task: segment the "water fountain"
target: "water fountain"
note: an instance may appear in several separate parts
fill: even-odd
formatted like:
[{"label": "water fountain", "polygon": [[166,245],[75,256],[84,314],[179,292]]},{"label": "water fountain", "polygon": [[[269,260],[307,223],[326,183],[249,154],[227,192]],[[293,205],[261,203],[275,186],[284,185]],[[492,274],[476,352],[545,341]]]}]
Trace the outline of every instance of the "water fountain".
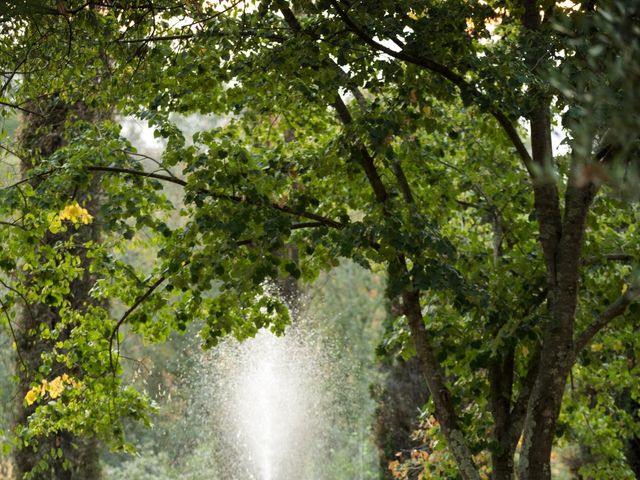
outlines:
[{"label": "water fountain", "polygon": [[314,353],[310,347],[308,339],[301,338],[299,333],[291,332],[280,339],[267,331],[261,331],[257,336],[239,347],[236,369],[228,378],[229,398],[234,399],[229,407],[235,411],[230,427],[239,442],[253,458],[256,480],[291,479],[303,478],[311,466],[307,464],[319,453],[316,449],[322,442],[322,426],[331,412],[327,411],[326,386],[322,385],[324,378],[321,362],[313,358]]},{"label": "water fountain", "polygon": [[211,410],[217,412],[215,429],[220,440],[218,460],[227,480],[291,480],[323,478],[318,470],[329,454],[328,440],[331,427],[341,414],[334,401],[333,368],[329,351],[325,350],[321,341],[298,325],[290,328],[284,336],[278,337],[266,330],[262,330],[253,338],[240,343],[232,340],[226,341],[206,358],[211,384],[214,388]]}]

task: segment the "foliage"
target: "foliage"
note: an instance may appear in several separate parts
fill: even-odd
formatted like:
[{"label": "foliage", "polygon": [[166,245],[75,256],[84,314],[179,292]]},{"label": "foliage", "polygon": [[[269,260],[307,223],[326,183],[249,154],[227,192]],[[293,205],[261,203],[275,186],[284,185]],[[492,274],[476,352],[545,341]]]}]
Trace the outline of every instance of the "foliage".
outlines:
[{"label": "foliage", "polygon": [[[575,3],[548,1],[389,0],[361,3],[270,0],[232,4],[160,1],[102,6],[37,2],[35,9],[14,8],[1,27],[20,34],[3,37],[8,75],[3,102],[22,107],[41,95],[70,104],[80,100],[93,108],[115,107],[150,123],[167,144],[157,170],[147,170],[115,125],[105,121],[90,125],[68,119],[69,144],[27,174],[40,180],[3,190],[2,207],[13,228],[0,230],[4,252],[0,262],[13,284],[3,301],[9,309],[24,298],[57,306],[74,332],[57,361],[81,366],[90,378],[82,407],[95,414],[84,420],[74,415],[74,403],[40,408],[24,432],[25,437],[61,427],[99,432],[121,449],[125,445],[113,418],[145,416],[142,397],[119,385],[118,330],[124,323],[150,340],[165,340],[172,330],[183,331],[192,319],[204,319],[202,338],[209,348],[227,334],[243,340],[264,327],[281,333],[290,320],[283,304],[268,293],[266,282],[289,276],[309,282],[345,257],[367,269],[387,271],[386,295],[399,316],[388,343],[401,342],[404,353],[416,354],[432,394],[430,406],[459,478],[476,479],[491,469],[493,478],[513,478],[515,452],[519,449],[521,479],[550,477],[549,460],[568,375],[595,335],[607,332],[615,319],[627,325],[634,314],[626,308],[638,298],[635,184],[637,177],[638,100],[632,91],[638,56],[638,1],[606,0]],[[106,231],[104,242],[84,244],[98,280],[92,296],[121,302],[126,310],[116,321],[100,306],[81,314],[64,308],[69,280],[81,274],[70,242],[39,246],[55,215],[69,205],[68,185],[86,187],[92,178],[99,178],[106,199],[100,213]],[[126,241],[144,235],[158,252],[153,270],[142,275],[112,252],[127,250]],[[224,115],[227,123],[195,133],[190,143],[172,119],[175,112]],[[561,154],[551,148],[552,110],[565,128],[569,153]],[[170,205],[162,194],[162,182],[184,186],[184,206]],[[171,227],[163,215],[174,207],[184,219]],[[33,385],[52,377],[47,357]],[[290,260],[281,254],[284,244],[296,246],[299,256]],[[528,123],[531,148],[526,148],[520,122]],[[26,71],[20,81],[12,80],[19,68]],[[52,20],[37,29],[40,17]]]}]

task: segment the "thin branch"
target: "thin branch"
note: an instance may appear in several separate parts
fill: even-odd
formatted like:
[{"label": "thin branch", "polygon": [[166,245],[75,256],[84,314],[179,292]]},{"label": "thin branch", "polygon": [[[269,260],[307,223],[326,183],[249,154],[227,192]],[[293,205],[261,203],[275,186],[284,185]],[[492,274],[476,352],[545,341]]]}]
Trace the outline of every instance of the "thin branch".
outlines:
[{"label": "thin branch", "polygon": [[[162,275],[145,291],[145,292],[136,299],[132,305],[122,316],[117,323],[112,333],[111,338],[113,338],[114,334],[119,328],[136,309],[166,280],[166,276]],[[187,262],[184,266],[185,266],[189,263]]]},{"label": "thin branch", "polygon": [[215,13],[193,21],[192,23],[184,25],[180,28],[190,28],[195,25],[200,25],[223,15],[230,11],[240,4],[246,0],[237,0],[232,3],[227,7],[222,10],[215,11]]},{"label": "thin branch", "polygon": [[392,166],[393,172],[397,180],[405,201],[408,204],[414,204],[414,198],[409,184],[403,169],[400,163],[397,159],[394,159]]},{"label": "thin branch", "polygon": [[90,171],[113,173],[119,173],[140,176],[146,178],[151,178],[165,181],[179,185],[183,187],[187,187],[187,182],[172,175],[171,176],[138,170],[125,168],[113,167],[104,167],[90,166],[86,169]]},{"label": "thin branch", "polygon": [[136,358],[127,356],[120,353],[119,357],[125,360],[127,360],[133,363],[137,364],[146,370],[146,371],[149,375],[151,372],[150,368],[146,366],[143,360],[140,360]]},{"label": "thin branch", "polygon": [[28,367],[21,354],[17,338],[6,305],[0,299],[0,306],[5,314],[11,335],[16,346],[16,352],[19,360],[23,368],[28,372]]},{"label": "thin branch", "polygon": [[0,94],[4,94],[5,90],[9,87],[13,79],[18,73],[20,68],[26,61],[28,57],[28,53],[30,52],[33,47],[30,45],[29,50],[25,56],[17,63],[13,71],[9,72],[3,72],[2,75],[6,76],[6,80],[0,89]]},{"label": "thin branch", "polygon": [[2,187],[2,190],[7,190],[18,187],[23,184],[28,183],[39,178],[47,176],[58,169],[54,168],[49,170],[39,173],[30,177],[24,178],[8,186]]},{"label": "thin branch", "polygon": [[34,115],[41,117],[44,117],[44,115],[40,113],[30,110],[18,104],[2,101],[0,101],[0,105],[10,108],[18,110],[22,112]]},{"label": "thin branch", "polygon": [[119,43],[131,44],[138,43],[145,43],[166,41],[181,40],[186,40],[194,38],[197,34],[195,32],[191,34],[181,34],[161,36],[152,36],[143,38],[127,39],[123,39],[116,41]]},{"label": "thin branch", "polygon": [[170,169],[166,168],[161,162],[152,156],[141,153],[134,151],[124,149],[122,152],[129,156],[135,157],[139,157],[150,161],[156,164],[160,169],[164,171],[173,178],[177,178]]},{"label": "thin branch", "polygon": [[598,255],[588,257],[583,259],[583,265],[596,265],[602,263],[603,261],[628,263],[637,260],[637,256],[629,254],[621,253],[610,253],[606,254]]},{"label": "thin branch", "polygon": [[0,149],[3,150],[9,154],[14,156],[18,159],[24,162],[27,160],[16,151],[4,145],[0,144]]},{"label": "thin branch", "polygon": [[32,320],[36,319],[31,309],[30,303],[27,300],[23,293],[22,293],[10,285],[5,282],[1,279],[0,280],[0,285],[1,285],[12,292],[19,296],[22,301],[23,301],[25,308],[31,319]]},{"label": "thin branch", "polygon": [[577,337],[574,343],[574,358],[585,348],[597,333],[618,317],[622,315],[626,312],[628,306],[640,297],[640,287],[631,287],[614,302],[610,305]]},{"label": "thin branch", "polygon": [[162,275],[142,294],[138,297],[117,322],[109,338],[109,356],[110,366],[115,376],[115,366],[113,360],[113,342],[117,335],[120,328],[127,319],[166,279],[166,276]]},{"label": "thin branch", "polygon": [[0,225],[1,225],[18,228],[24,231],[28,232],[30,230],[23,225],[21,225],[19,224],[0,220]]}]

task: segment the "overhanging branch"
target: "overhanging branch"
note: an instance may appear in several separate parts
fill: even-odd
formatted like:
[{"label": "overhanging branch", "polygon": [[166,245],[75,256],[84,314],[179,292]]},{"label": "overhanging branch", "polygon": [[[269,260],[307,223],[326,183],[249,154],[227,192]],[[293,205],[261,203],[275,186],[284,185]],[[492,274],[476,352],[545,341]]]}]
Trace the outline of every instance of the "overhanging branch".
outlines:
[{"label": "overhanging branch", "polygon": [[[168,279],[167,273],[163,273],[140,295],[136,298],[132,304],[124,313],[117,322],[113,329],[109,339],[110,368],[114,371],[113,354],[113,343],[117,335],[119,330],[129,317]],[[305,222],[291,225],[291,230],[297,230],[307,228],[316,228],[326,226],[322,223],[318,222]],[[239,247],[253,244],[252,238],[235,242],[235,245]],[[191,262],[187,260],[182,267],[188,266]]]},{"label": "overhanging branch", "polygon": [[[91,171],[111,173],[118,173],[138,176],[160,180],[176,184],[185,187],[188,185],[187,181],[173,176],[166,175],[147,172],[139,170],[113,167],[98,167],[94,166],[87,169]],[[274,209],[288,214],[305,218],[319,222],[330,228],[341,229],[347,226],[343,223],[314,213],[279,205],[275,202],[268,205]],[[257,206],[264,206],[261,204],[252,203],[242,197],[214,192],[207,189],[200,189],[201,192],[216,199],[227,200],[236,203],[245,203]]]}]

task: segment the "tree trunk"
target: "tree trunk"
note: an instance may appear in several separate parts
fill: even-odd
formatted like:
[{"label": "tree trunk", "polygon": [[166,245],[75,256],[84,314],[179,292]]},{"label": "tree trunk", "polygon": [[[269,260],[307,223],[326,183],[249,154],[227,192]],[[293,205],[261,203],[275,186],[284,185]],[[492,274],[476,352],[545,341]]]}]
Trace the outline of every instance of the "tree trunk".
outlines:
[{"label": "tree trunk", "polygon": [[[555,169],[551,138],[551,126],[550,97],[543,89],[534,86],[530,95],[539,97],[538,104],[529,115],[531,138],[531,156],[538,171],[534,173],[533,183],[535,206],[539,227],[540,239],[546,270],[548,298],[547,302],[548,320],[544,328],[539,370],[528,402],[519,467],[519,477],[523,480],[550,480],[550,458],[556,423],[559,413],[566,380],[573,358],[573,333],[577,291],[578,266],[583,229],[578,231],[565,232],[567,210],[563,220],[559,205],[560,201],[554,173]],[[542,27],[539,2],[532,0],[522,0],[522,20],[524,28],[525,61],[533,72],[538,68],[538,60],[550,47],[536,40],[536,34]],[[563,254],[568,254],[568,258],[562,258]]]},{"label": "tree trunk", "polygon": [[513,347],[501,356],[492,360],[489,369],[490,395],[490,408],[494,421],[494,427],[493,434],[496,445],[491,453],[492,475],[492,480],[512,480],[514,476],[514,455],[516,443],[513,438],[511,420],[511,402],[513,383],[515,353]]},{"label": "tree trunk", "polygon": [[[96,439],[79,437],[69,432],[62,431],[45,438],[40,437],[29,445],[15,449],[16,476],[21,479],[25,473],[33,471],[33,478],[37,480],[92,480],[101,478],[101,469],[99,460],[100,446]],[[65,122],[71,116],[87,121],[98,121],[108,116],[94,112],[80,104],[69,106],[52,98],[34,103],[31,109],[44,112],[42,117],[31,114],[24,116],[19,139],[24,155],[21,167],[24,175],[43,158],[47,158],[65,144],[64,134]],[[39,325],[46,324],[51,330],[60,322],[58,310],[44,303],[26,305],[19,314],[16,331],[17,343],[21,358],[17,368],[19,381],[15,422],[18,427],[27,423],[29,416],[35,411],[35,405],[25,406],[22,400],[30,388],[35,374],[41,365],[41,354],[51,349],[53,341],[45,341],[38,337]],[[91,304],[90,292],[95,280],[89,272],[85,249],[79,248],[74,254],[80,258],[84,273],[72,282],[68,299],[73,309],[82,311]],[[69,197],[77,201],[90,211],[96,213],[99,208],[99,193],[97,183],[93,182],[89,192],[69,191]],[[100,241],[99,221],[92,224],[82,226],[74,233],[79,244],[89,241]],[[42,241],[47,245],[68,239],[70,233],[48,233]],[[64,340],[71,332],[65,331],[57,340]],[[55,450],[62,450],[63,456],[51,455]],[[81,371],[69,371],[73,376],[81,376]],[[43,459],[46,463],[46,468],[39,464]]]},{"label": "tree trunk", "polygon": [[[545,328],[538,377],[530,398],[524,432],[524,438],[519,469],[521,480],[547,480],[551,478],[550,457],[558,418],[564,393],[567,377],[575,359],[574,348],[574,336],[575,316],[578,298],[580,261],[587,214],[596,189],[591,185],[576,187],[574,179],[570,177],[565,198],[565,209],[557,240],[550,239],[542,240],[547,265],[548,301],[549,320]],[[539,211],[541,238],[544,223],[548,224],[550,218],[548,210]]]}]

